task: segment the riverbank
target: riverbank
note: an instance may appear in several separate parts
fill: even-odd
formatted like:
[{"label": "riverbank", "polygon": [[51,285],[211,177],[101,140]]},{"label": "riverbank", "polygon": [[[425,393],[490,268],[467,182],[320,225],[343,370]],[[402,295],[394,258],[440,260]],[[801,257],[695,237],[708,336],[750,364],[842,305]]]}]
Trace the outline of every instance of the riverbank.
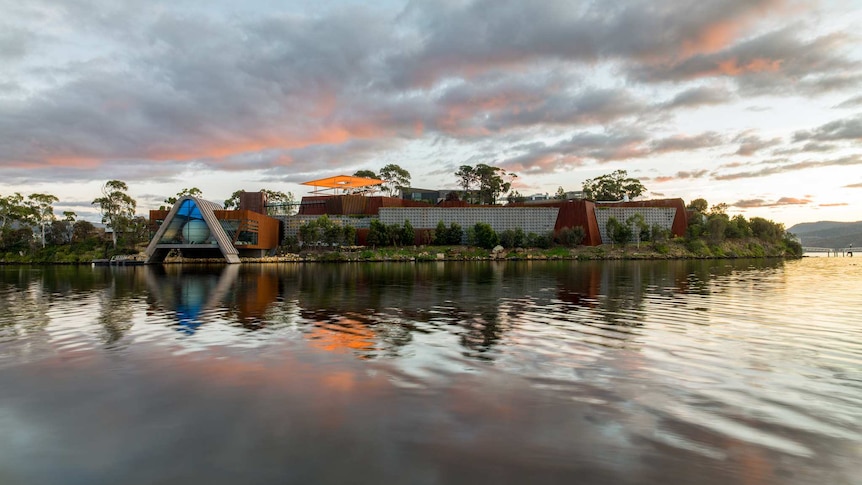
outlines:
[{"label": "riverbank", "polygon": [[[257,259],[243,259],[244,263],[309,262],[399,262],[421,261],[532,260],[650,260],[705,259],[770,258],[797,258],[802,256],[781,243],[773,244],[752,238],[743,240],[726,241],[716,245],[708,245],[698,239],[693,242],[681,239],[658,243],[650,243],[618,245],[584,246],[569,248],[559,246],[545,249],[537,248],[488,249],[464,246],[422,246],[371,248],[356,248],[336,250],[309,250],[298,253],[284,253],[272,257]],[[165,262],[183,262],[182,258],[170,258]]]},{"label": "riverbank", "polygon": [[[711,246],[701,239],[689,240],[679,238],[670,241],[620,245],[580,246],[573,248],[558,246],[546,249],[536,248],[487,249],[470,246],[420,246],[372,248],[366,247],[341,248],[334,250],[316,248],[295,253],[281,252],[275,256],[256,259],[242,259],[243,263],[308,262],[384,262],[407,261],[460,261],[483,260],[660,260],[685,259],[784,258],[797,258],[801,256],[783,242],[771,243],[754,238],[730,240]],[[90,251],[78,255],[65,253],[11,255],[7,253],[0,264],[92,264],[94,252]],[[206,260],[190,260],[179,257],[168,257],[164,263],[201,262],[223,263],[222,259]]]}]

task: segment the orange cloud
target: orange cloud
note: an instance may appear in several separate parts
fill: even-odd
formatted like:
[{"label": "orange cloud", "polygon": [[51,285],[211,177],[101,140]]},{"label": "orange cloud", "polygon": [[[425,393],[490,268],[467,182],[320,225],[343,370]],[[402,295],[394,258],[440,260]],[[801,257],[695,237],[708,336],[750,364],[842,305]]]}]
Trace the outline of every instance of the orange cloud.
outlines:
[{"label": "orange cloud", "polygon": [[752,60],[745,64],[741,64],[737,58],[732,58],[718,63],[718,66],[710,73],[703,73],[700,75],[715,75],[738,76],[746,73],[757,72],[775,72],[779,70],[781,66],[782,60],[758,59]]}]

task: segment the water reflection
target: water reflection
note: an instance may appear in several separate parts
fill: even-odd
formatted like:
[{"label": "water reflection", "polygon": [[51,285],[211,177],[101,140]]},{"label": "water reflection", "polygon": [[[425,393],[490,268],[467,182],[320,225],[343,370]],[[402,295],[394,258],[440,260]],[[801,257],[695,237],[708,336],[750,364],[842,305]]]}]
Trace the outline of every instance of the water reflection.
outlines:
[{"label": "water reflection", "polygon": [[753,261],[565,262],[206,266],[122,268],[0,268],[0,432],[0,482],[19,483],[96,483],[127,482],[132,469],[138,482],[272,483],[289,479],[305,483],[351,482],[494,483],[851,483],[859,474],[862,345],[859,336],[858,269],[831,261],[801,262]]},{"label": "water reflection", "polygon": [[114,345],[132,328],[136,305],[143,299],[147,302],[146,315],[168,323],[184,335],[195,335],[209,322],[215,327],[226,324],[251,331],[286,325],[300,329],[309,340],[324,349],[346,349],[367,359],[382,355],[395,356],[418,335],[443,331],[456,337],[466,356],[484,360],[496,359],[495,348],[515,326],[524,326],[523,317],[536,307],[545,308],[544,323],[548,325],[579,323],[583,335],[602,345],[619,346],[630,340],[645,323],[648,304],[658,298],[665,305],[691,310],[689,321],[696,324],[701,317],[690,299],[674,298],[681,295],[707,295],[721,289],[710,282],[739,271],[780,269],[781,262],[748,261],[581,262],[564,261],[503,263],[345,264],[150,266],[139,268],[94,268],[68,267],[24,268],[5,267],[0,276],[0,300],[10,312],[0,323],[9,339],[47,326],[50,306],[59,299],[83,302],[96,297],[103,344]]}]

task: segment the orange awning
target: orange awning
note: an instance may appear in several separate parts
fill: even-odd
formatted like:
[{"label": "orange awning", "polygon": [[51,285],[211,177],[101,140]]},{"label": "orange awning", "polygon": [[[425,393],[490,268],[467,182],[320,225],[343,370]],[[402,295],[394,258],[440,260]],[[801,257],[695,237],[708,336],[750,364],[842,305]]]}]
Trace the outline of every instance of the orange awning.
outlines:
[{"label": "orange awning", "polygon": [[336,189],[347,189],[367,187],[384,184],[383,180],[361,177],[341,175],[301,183],[304,185]]}]

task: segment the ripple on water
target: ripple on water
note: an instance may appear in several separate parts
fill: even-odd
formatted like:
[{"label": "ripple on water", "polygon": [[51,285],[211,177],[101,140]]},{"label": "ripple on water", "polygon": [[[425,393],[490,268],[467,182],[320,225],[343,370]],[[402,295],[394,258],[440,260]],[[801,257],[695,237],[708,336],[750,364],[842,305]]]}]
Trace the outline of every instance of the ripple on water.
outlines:
[{"label": "ripple on water", "polygon": [[[743,455],[762,455],[776,469],[791,463],[799,470],[822,466],[820,476],[849,476],[853,467],[830,455],[832,449],[848,455],[862,446],[862,325],[862,299],[855,296],[862,278],[859,267],[832,261],[804,261],[748,267],[743,263],[644,263],[570,266],[535,264],[502,276],[482,266],[450,265],[453,274],[433,273],[434,285],[419,276],[431,266],[406,265],[389,274],[386,266],[363,266],[363,271],[326,267],[223,273],[210,269],[197,280],[209,293],[187,285],[169,286],[178,275],[117,273],[98,284],[70,280],[71,289],[57,290],[35,273],[31,280],[0,283],[0,369],[5,377],[37,367],[38,361],[72,362],[76,358],[131,360],[183,376],[192,353],[201,361],[201,389],[248,406],[242,397],[220,395],[237,367],[246,368],[242,388],[266,402],[283,399],[275,389],[300,396],[311,388],[327,398],[322,404],[347,426],[361,426],[350,419],[371,414],[370,409],[391,409],[393,415],[410,415],[414,425],[437,430],[429,416],[435,416],[469,438],[478,435],[479,422],[498,430],[516,429],[545,412],[560,417],[559,427],[584,419],[621,455],[650,443],[654,454],[668,448],[698,455],[710,469],[718,469]],[[539,433],[550,444],[539,453],[524,440],[525,454],[550,462],[565,458],[577,436],[558,437],[553,426]],[[362,393],[359,375],[380,377],[388,388]],[[535,414],[525,417],[506,407],[513,398]],[[445,443],[451,436],[439,430],[434,442]],[[292,382],[294,372],[308,374]],[[270,366],[284,370],[269,375]]]}]

